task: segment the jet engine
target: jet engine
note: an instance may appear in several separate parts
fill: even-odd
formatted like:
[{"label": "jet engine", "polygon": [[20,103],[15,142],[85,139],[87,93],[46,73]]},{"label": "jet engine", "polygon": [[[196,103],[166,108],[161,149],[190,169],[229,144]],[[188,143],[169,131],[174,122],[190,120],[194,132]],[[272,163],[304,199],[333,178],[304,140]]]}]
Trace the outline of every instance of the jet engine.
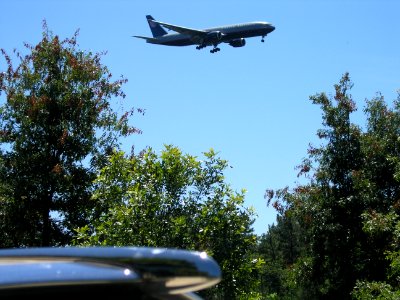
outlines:
[{"label": "jet engine", "polygon": [[233,40],[229,42],[229,45],[233,47],[241,47],[245,46],[246,42],[244,38],[240,38],[240,39]]},{"label": "jet engine", "polygon": [[218,43],[222,39],[223,35],[223,33],[219,31],[212,31],[207,33],[206,41],[211,44]]}]

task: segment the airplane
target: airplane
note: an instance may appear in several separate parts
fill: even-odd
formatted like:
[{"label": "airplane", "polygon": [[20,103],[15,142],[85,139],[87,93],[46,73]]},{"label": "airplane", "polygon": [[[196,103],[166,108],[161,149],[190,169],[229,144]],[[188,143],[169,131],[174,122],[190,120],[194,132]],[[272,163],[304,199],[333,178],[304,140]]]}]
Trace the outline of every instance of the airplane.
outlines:
[{"label": "airplane", "polygon": [[[134,37],[144,39],[147,43],[171,46],[180,46],[197,45],[196,49],[200,50],[208,46],[213,46],[209,53],[214,53],[220,51],[219,44],[223,43],[227,43],[231,46],[236,48],[245,46],[246,43],[245,38],[260,36],[262,37],[261,41],[264,42],[264,38],[276,28],[269,22],[252,22],[218,27],[200,30],[179,26],[157,21],[150,15],[145,15],[152,33],[153,37],[137,36],[132,36]],[[169,34],[164,28],[177,32]]]}]

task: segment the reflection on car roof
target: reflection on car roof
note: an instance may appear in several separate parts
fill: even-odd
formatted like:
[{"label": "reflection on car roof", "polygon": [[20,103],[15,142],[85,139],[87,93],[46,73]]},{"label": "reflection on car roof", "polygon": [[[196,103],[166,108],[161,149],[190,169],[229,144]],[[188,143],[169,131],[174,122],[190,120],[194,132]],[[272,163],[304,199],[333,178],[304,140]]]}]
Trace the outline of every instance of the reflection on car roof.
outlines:
[{"label": "reflection on car roof", "polygon": [[0,297],[5,296],[21,295],[25,292],[48,295],[61,290],[83,295],[85,291],[91,294],[101,291],[100,295],[106,295],[108,291],[115,289],[129,293],[148,295],[157,299],[199,299],[193,292],[208,288],[218,283],[221,279],[221,270],[217,263],[205,253],[201,252],[162,248],[132,247],[67,247],[63,248],[36,248],[0,249]]}]

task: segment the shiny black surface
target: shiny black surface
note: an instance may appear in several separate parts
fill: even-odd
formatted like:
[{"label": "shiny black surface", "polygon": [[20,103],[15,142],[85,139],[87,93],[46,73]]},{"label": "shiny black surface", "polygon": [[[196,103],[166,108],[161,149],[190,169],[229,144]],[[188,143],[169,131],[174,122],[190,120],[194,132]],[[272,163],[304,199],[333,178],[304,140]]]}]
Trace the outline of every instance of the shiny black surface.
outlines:
[{"label": "shiny black surface", "polygon": [[221,274],[219,266],[212,258],[201,252],[158,248],[126,247],[68,247],[64,248],[41,248],[7,249],[0,250],[0,296],[14,295],[27,292],[32,293],[44,292],[48,295],[61,290],[68,294],[75,290],[81,290],[82,294],[86,292],[91,293],[98,290],[103,290],[103,296],[118,286],[120,291],[134,290],[137,295],[141,294],[162,299],[192,299],[196,299],[195,295],[189,293],[213,286],[220,281]]}]

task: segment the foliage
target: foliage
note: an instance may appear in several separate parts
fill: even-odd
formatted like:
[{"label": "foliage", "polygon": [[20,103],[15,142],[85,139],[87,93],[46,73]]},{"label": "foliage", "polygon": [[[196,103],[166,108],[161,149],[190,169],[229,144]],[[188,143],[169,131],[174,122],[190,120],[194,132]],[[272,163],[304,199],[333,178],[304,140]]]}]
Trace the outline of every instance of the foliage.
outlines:
[{"label": "foliage", "polygon": [[396,300],[400,298],[400,291],[395,292],[389,284],[381,282],[362,282],[358,281],[352,294],[354,299],[361,300]]},{"label": "foliage", "polygon": [[222,267],[223,279],[216,289],[209,290],[207,295],[216,299],[239,299],[243,296],[248,297],[252,291],[256,291],[257,281],[256,273],[263,261],[253,254],[256,240],[251,228],[254,218],[254,212],[244,206],[244,191],[234,192],[224,180],[223,172],[228,162],[219,158],[213,150],[204,153],[205,159],[201,161],[193,156],[182,154],[178,147],[166,146],[158,156],[150,147],[137,156],[126,157],[123,152],[115,152],[110,158],[109,164],[103,168],[97,180],[93,200],[102,209],[93,211],[90,226],[80,227],[75,243],[79,245],[126,245],[181,248],[208,252]]},{"label": "foliage", "polygon": [[15,50],[14,54],[20,62],[15,68],[11,58],[4,49],[0,50],[6,61],[7,70],[0,73],[0,93],[6,96],[5,102],[0,108],[0,181],[2,185],[0,189],[0,247],[64,245],[68,244],[73,234],[73,228],[86,224],[86,210],[90,206],[91,186],[97,170],[104,163],[106,155],[114,148],[119,146],[118,138],[140,131],[128,124],[128,117],[132,114],[133,110],[124,114],[120,118],[112,109],[109,101],[113,98],[125,98],[120,86],[125,83],[126,79],[111,81],[112,75],[100,61],[101,55],[79,50],[77,44],[78,30],[71,39],[60,40],[58,36],[49,31],[45,22],[43,22],[43,38],[35,47],[25,43],[25,47],[30,53],[24,56]]},{"label": "foliage", "polygon": [[299,252],[293,265],[282,262],[280,275],[291,274],[284,281],[302,293],[292,297],[298,299],[306,298],[311,299],[349,299],[356,284],[363,295],[367,289],[361,289],[360,282],[381,282],[385,279],[389,266],[386,256],[391,247],[393,235],[393,224],[397,218],[399,206],[400,188],[398,179],[400,150],[399,127],[400,129],[399,99],[394,102],[394,109],[388,108],[381,95],[367,101],[364,111],[367,118],[366,132],[351,122],[351,114],[357,110],[350,92],[353,85],[347,72],[336,85],[333,99],[322,93],[311,96],[310,100],[321,107],[323,126],[317,133],[318,137],[325,142],[317,147],[310,145],[307,156],[299,167],[299,176],[305,175],[309,182],[291,190],[287,188],[276,191],[266,191],[268,200],[277,210],[282,219],[278,221],[278,226],[282,226],[286,220],[294,219],[299,225],[298,234],[304,237],[300,241],[303,250]]},{"label": "foliage", "polygon": [[386,281],[374,281],[358,280],[352,294],[353,298],[358,300],[371,299],[385,299],[392,300],[400,298],[400,284],[399,280],[400,276],[400,249],[399,245],[400,229],[400,221],[398,221],[398,216],[393,210],[388,213],[386,214],[379,214],[375,213],[371,214],[364,214],[364,230],[372,237],[380,236],[382,234],[388,235],[389,233],[392,238],[392,242],[389,250],[385,252],[386,258],[390,264],[386,271]]},{"label": "foliage", "polygon": [[[305,246],[306,242],[304,239],[305,235],[302,228],[296,218],[288,215],[285,216],[277,215],[277,223],[270,226],[268,232],[260,237],[258,245],[258,251],[260,255],[265,261],[265,266],[261,274],[261,286],[262,294],[266,295],[270,294],[274,294],[281,299],[308,298],[304,295],[302,290],[298,288],[297,280],[295,274],[299,277],[303,277],[308,274],[302,274],[309,272],[308,267],[310,264],[305,257],[303,262],[298,261],[299,256],[305,252]],[[300,297],[301,294],[305,297]]]}]

